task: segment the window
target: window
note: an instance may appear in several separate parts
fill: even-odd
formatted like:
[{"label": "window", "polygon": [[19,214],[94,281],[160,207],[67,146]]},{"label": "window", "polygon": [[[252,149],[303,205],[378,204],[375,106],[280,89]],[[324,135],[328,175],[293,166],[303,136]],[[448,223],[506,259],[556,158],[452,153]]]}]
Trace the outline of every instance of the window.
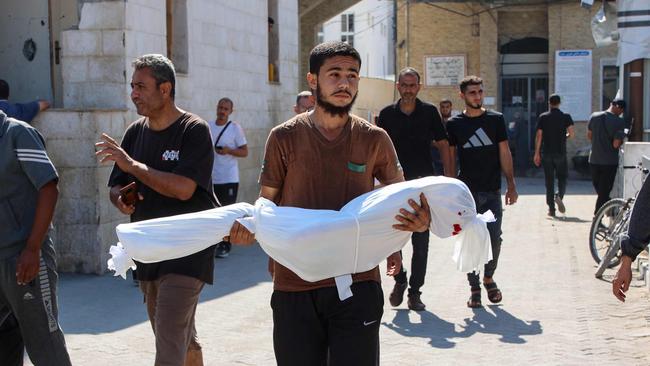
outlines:
[{"label": "window", "polygon": [[615,64],[615,60],[602,60],[601,79],[602,90],[601,95],[601,109],[606,109],[615,97],[617,93],[619,86],[619,68]]},{"label": "window", "polygon": [[354,47],[354,14],[341,14],[341,41],[349,44]]},{"label": "window", "polygon": [[186,0],[166,0],[166,20],[167,42],[167,56],[174,64],[175,68],[178,73],[188,73],[188,46],[187,5]]},{"label": "window", "polygon": [[268,80],[272,83],[278,83],[280,79],[279,78],[280,72],[279,68],[280,64],[279,59],[279,35],[278,0],[268,0],[267,4],[268,8]]}]

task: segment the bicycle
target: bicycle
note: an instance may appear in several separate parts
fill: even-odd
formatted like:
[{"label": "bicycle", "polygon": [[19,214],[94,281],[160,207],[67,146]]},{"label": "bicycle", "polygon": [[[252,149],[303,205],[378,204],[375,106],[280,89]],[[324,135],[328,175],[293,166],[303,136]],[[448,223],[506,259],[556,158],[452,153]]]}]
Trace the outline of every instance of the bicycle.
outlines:
[{"label": "bicycle", "polygon": [[[590,252],[593,258],[599,266],[595,274],[595,278],[602,278],[605,269],[616,267],[620,262],[620,258],[622,254],[621,247],[621,241],[623,237],[627,232],[629,224],[629,220],[636,197],[637,196],[626,199],[616,198],[608,201],[598,210],[592,222],[589,239]],[[645,177],[648,173],[648,169],[639,164],[638,166],[624,166],[623,169],[638,169],[642,171]]]}]

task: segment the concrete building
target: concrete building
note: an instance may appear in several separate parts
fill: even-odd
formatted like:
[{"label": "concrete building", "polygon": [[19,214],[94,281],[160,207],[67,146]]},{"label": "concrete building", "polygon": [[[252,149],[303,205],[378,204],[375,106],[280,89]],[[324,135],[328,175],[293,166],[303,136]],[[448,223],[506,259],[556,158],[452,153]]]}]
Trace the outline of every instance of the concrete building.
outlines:
[{"label": "concrete building", "polygon": [[321,25],[317,34],[317,42],[339,40],[347,42],[354,46],[362,57],[362,66],[360,72],[362,77],[371,78],[394,79],[394,40],[393,36],[394,16],[394,0],[363,0],[328,20]]},{"label": "concrete building", "polygon": [[[257,179],[265,142],[269,129],[290,117],[298,88],[299,25],[297,0],[258,0],[236,1],[214,0],[119,0],[115,1],[75,0],[48,1],[32,0],[5,0],[0,18],[0,78],[6,79],[12,86],[11,100],[20,101],[37,97],[52,100],[57,108],[41,113],[33,123],[46,137],[49,152],[61,176],[60,184],[61,194],[54,220],[60,271],[102,273],[105,269],[109,246],[115,244],[114,226],[127,220],[109,203],[106,185],[111,166],[99,166],[94,156],[94,143],[103,131],[120,140],[126,126],[138,117],[129,98],[132,59],[144,53],[161,53],[169,56],[178,68],[176,104],[208,120],[214,120],[217,100],[226,95],[236,103],[233,119],[241,123],[248,137],[249,156],[240,163],[241,177],[240,199],[251,201],[258,195]],[[269,47],[275,47],[276,80],[269,80]],[[274,37],[270,37],[267,14],[274,17]]]},{"label": "concrete building", "polygon": [[[458,83],[463,76],[471,74],[481,75],[485,82],[485,107],[502,111],[510,127],[515,127],[517,134],[515,164],[524,172],[531,166],[535,127],[537,116],[547,109],[548,96],[555,92],[563,94],[563,110],[572,113],[576,124],[576,138],[568,142],[568,157],[573,156],[578,149],[589,144],[585,138],[586,122],[591,112],[606,109],[621,85],[621,69],[616,65],[618,49],[616,43],[597,48],[592,35],[591,22],[601,6],[597,4],[588,9],[581,7],[580,1],[545,2],[520,0],[500,1],[426,1],[411,1],[399,0],[397,24],[397,63],[399,68],[409,65],[422,71],[424,87],[420,94],[423,99],[436,103],[443,98],[451,98],[457,110],[462,108],[458,94]],[[608,6],[615,8],[615,2],[608,2]],[[616,17],[616,10],[607,14]]]}]

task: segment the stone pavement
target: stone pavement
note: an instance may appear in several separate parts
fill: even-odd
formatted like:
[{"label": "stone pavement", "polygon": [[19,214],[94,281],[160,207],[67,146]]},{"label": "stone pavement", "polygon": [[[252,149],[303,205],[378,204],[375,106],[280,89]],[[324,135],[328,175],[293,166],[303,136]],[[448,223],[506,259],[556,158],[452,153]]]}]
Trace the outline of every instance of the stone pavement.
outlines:
[{"label": "stone pavement", "polygon": [[[392,309],[387,300],[380,333],[382,365],[515,365],[532,364],[555,365],[650,365],[650,297],[640,281],[635,281],[625,304],[619,304],[611,294],[612,269],[606,272],[603,280],[594,279],[595,263],[589,255],[587,238],[595,197],[588,181],[570,181],[566,198],[567,215],[557,219],[547,218],[542,180],[519,178],[520,199],[516,205],[507,207],[504,215],[502,255],[495,278],[504,293],[504,303],[473,311],[465,306],[469,293],[464,274],[456,271],[451,258],[453,242],[431,238],[428,272],[422,298],[428,309],[419,313],[408,310],[405,305]],[[269,304],[272,288],[266,269],[266,257],[259,247],[235,248],[230,257],[216,262],[215,284],[204,289],[197,312],[197,329],[203,345],[205,365],[273,365],[271,310]],[[152,365],[154,354],[153,338],[139,291],[131,282],[116,278],[63,274],[60,283],[60,318],[74,365]],[[383,286],[386,299],[393,285],[393,279],[383,278]],[[409,243],[405,250],[406,266],[410,267],[410,247]],[[484,304],[489,303],[484,293]]]}]

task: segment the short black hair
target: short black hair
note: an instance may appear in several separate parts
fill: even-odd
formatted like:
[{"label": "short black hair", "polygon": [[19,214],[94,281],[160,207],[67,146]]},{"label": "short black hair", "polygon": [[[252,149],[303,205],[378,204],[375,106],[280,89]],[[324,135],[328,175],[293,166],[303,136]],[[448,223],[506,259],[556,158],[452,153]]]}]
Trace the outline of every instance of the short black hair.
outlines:
[{"label": "short black hair", "polygon": [[620,98],[615,98],[611,103],[611,104],[616,106],[622,109],[625,109],[626,107],[626,103],[624,99]]},{"label": "short black hair", "polygon": [[226,102],[230,104],[231,109],[234,109],[234,105],[233,101],[229,98],[227,97],[223,97],[218,101],[217,106],[222,102]]},{"label": "short black hair", "polygon": [[0,99],[8,99],[9,97],[9,85],[5,80],[1,79],[0,80]]},{"label": "short black hair", "polygon": [[348,56],[354,58],[359,64],[359,68],[361,65],[361,58],[357,50],[346,42],[334,41],[330,41],[318,45],[311,50],[309,60],[309,74],[318,75],[321,67],[327,59],[337,56]]},{"label": "short black hair", "polygon": [[466,90],[469,85],[481,85],[483,84],[483,80],[479,77],[474,75],[469,75],[462,79],[459,86],[460,86],[460,91],[464,94]]},{"label": "short black hair", "polygon": [[552,94],[549,98],[549,104],[554,105],[558,105],[561,103],[561,99],[559,95],[557,94]]}]

